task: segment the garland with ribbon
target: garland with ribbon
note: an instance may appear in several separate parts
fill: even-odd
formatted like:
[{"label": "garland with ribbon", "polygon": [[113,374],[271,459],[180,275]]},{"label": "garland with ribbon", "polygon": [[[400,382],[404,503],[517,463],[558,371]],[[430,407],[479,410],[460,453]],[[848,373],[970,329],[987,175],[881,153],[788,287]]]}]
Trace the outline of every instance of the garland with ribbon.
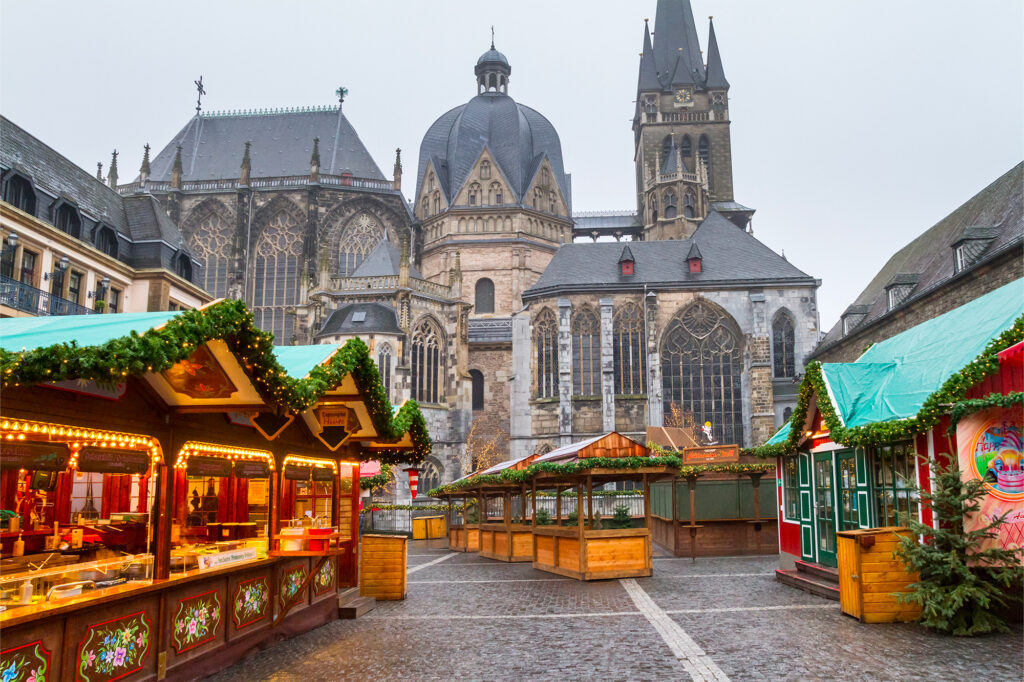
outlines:
[{"label": "garland with ribbon", "polygon": [[404,511],[418,511],[422,510],[441,511],[452,511],[461,512],[465,506],[461,504],[452,504],[448,505],[444,504],[416,505],[392,504],[372,504],[364,507],[360,512],[362,514],[369,513],[373,511],[387,511],[391,510]]},{"label": "garland with ribbon", "polygon": [[835,443],[852,446],[867,446],[904,440],[933,428],[949,410],[949,405],[974,402],[963,400],[968,390],[999,370],[998,353],[1024,340],[1024,314],[1016,319],[1013,325],[991,340],[980,355],[946,380],[939,389],[926,398],[916,415],[909,418],[848,428],[842,424],[827,393],[820,363],[816,361],[809,364],[799,390],[798,403],[789,421],[790,431],[786,440],[780,443],[742,450],[743,453],[767,458],[795,452],[801,439],[811,396],[815,394],[824,398],[817,401],[818,408],[829,431],[829,439]]},{"label": "garland with ribbon", "polygon": [[425,421],[415,401],[407,401],[394,415],[366,344],[358,339],[349,340],[326,364],[315,367],[306,378],[289,377],[273,353],[273,335],[256,328],[253,315],[240,300],[224,300],[202,309],[183,311],[167,321],[161,328],[115,338],[98,345],[79,346],[76,341],[16,352],[0,349],[0,385],[5,388],[75,379],[91,380],[103,385],[118,383],[127,377],[162,371],[187,358],[201,345],[215,339],[223,340],[244,365],[249,377],[267,402],[296,413],[307,410],[351,373],[362,396],[381,441],[398,441],[408,432],[413,447],[367,454],[367,458],[399,462],[419,463],[429,454],[432,444]]}]

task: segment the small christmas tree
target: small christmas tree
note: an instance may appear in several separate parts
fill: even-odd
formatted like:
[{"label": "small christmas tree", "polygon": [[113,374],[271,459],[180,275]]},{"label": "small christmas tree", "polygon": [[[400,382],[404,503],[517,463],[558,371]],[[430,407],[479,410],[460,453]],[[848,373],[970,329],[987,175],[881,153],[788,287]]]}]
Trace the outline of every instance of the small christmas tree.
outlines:
[{"label": "small christmas tree", "polygon": [[[964,528],[964,516],[979,512],[982,499],[987,493],[983,483],[976,479],[964,482],[957,467],[933,462],[933,492],[921,494],[925,505],[930,507],[939,527],[934,528],[909,517],[904,520],[914,535],[902,537],[895,554],[907,563],[908,570],[919,573],[920,578],[906,595],[899,595],[902,601],[920,604],[923,610],[919,621],[927,627],[956,636],[972,636],[992,632],[1010,631],[999,612],[1019,593],[1024,571],[1021,566],[1020,550],[1009,550],[996,547],[982,548],[982,542],[998,537],[998,527],[1005,521],[1005,515],[994,519],[987,525],[968,531]],[[925,542],[919,542],[917,536],[924,536]]]},{"label": "small christmas tree", "polygon": [[536,512],[536,525],[540,526],[545,525],[552,525],[553,523],[550,514],[547,510],[543,509],[538,509]]},{"label": "small christmas tree", "polygon": [[613,515],[608,523],[609,528],[620,529],[631,528],[633,525],[633,521],[628,506],[624,505],[617,505],[614,509]]}]

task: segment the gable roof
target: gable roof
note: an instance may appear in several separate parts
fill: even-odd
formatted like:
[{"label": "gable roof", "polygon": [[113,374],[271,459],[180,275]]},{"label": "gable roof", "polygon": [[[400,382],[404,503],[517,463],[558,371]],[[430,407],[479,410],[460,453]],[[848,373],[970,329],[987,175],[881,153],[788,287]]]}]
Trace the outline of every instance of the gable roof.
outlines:
[{"label": "gable roof", "polygon": [[[317,338],[334,335],[379,333],[402,334],[403,332],[399,326],[396,310],[391,305],[372,302],[363,302],[346,305],[332,312],[316,335]],[[356,313],[363,313],[363,320],[357,322],[354,318]]]},{"label": "gable roof", "polygon": [[[642,288],[645,284],[662,288],[703,288],[735,284],[758,284],[793,283],[814,287],[815,280],[717,212],[711,212],[689,240],[635,241],[628,243],[635,260],[635,275],[623,276],[618,265],[623,246],[620,242],[575,243],[561,245],[537,282],[523,294],[524,300],[574,291],[586,291]],[[702,273],[690,273],[686,263],[687,257],[695,246],[702,255]]]},{"label": "gable roof", "polygon": [[[387,276],[399,274],[401,257],[399,250],[393,243],[386,239],[383,239],[350,276],[355,277]],[[422,279],[422,276],[414,264],[410,262],[409,271],[410,277]]]}]

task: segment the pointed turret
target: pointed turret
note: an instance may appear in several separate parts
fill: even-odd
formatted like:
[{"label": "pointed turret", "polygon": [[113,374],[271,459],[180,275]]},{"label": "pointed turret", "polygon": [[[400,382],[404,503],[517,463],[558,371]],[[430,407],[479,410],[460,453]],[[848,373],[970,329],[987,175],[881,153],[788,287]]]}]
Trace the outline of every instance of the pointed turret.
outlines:
[{"label": "pointed turret", "polygon": [[709,17],[709,33],[706,88],[711,89],[729,89],[729,84],[725,77],[720,54],[713,23],[713,17]]},{"label": "pointed turret", "polygon": [[397,190],[401,190],[402,169],[401,154],[401,149],[396,147],[396,152],[395,161],[393,169],[393,187]]},{"label": "pointed turret", "polygon": [[112,159],[108,173],[108,183],[110,187],[116,189],[118,177],[117,160],[118,153],[116,149],[112,153]]},{"label": "pointed turret", "polygon": [[240,169],[240,184],[246,186],[250,184],[251,162],[250,151],[251,145],[251,141],[246,141]]},{"label": "pointed turret", "polygon": [[151,171],[150,166],[150,146],[147,142],[144,146],[144,154],[140,169],[140,184],[144,185],[147,181]]},{"label": "pointed turret", "polygon": [[319,137],[314,137],[314,143],[310,161],[310,182],[315,183],[319,181],[320,156],[319,147]]},{"label": "pointed turret", "polygon": [[178,144],[176,149],[176,153],[172,169],[171,188],[174,189],[180,189],[183,169],[182,160],[182,145]]},{"label": "pointed turret", "polygon": [[638,82],[638,93],[644,91],[660,91],[662,87],[658,79],[653,46],[648,21],[649,20],[645,19],[643,46],[643,50],[641,54]]}]

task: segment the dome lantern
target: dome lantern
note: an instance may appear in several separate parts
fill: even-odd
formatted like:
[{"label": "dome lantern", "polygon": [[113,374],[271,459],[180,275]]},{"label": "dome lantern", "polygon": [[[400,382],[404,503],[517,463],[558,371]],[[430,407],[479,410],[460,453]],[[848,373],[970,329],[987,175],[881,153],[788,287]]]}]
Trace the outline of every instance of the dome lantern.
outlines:
[{"label": "dome lantern", "polygon": [[492,29],[492,40],[490,49],[481,55],[477,62],[474,71],[477,78],[478,94],[490,92],[508,95],[508,80],[511,72],[511,68],[505,55],[495,49],[493,38],[493,27]]}]

